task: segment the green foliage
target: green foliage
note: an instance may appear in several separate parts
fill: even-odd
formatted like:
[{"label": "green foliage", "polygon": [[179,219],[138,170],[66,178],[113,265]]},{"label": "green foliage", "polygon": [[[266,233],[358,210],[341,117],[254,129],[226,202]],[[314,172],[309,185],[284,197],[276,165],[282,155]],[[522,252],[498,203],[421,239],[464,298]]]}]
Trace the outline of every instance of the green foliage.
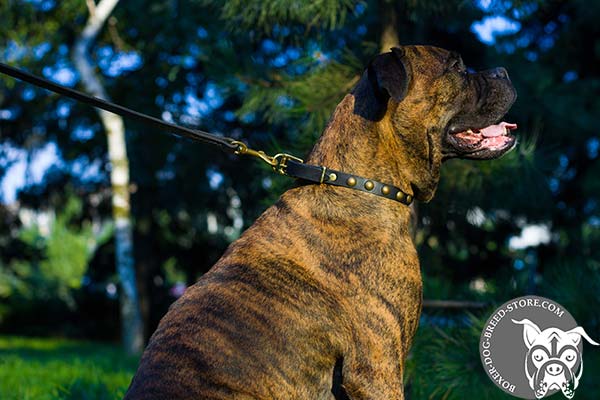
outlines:
[{"label": "green foliage", "polygon": [[585,324],[586,330],[591,337],[596,338],[600,337],[600,298],[598,294],[600,290],[600,262],[592,259],[575,259],[570,262],[560,261],[547,266],[543,276],[542,295],[554,299],[568,310],[578,322]]},{"label": "green foliage", "polygon": [[435,327],[428,327],[420,328],[417,336],[409,366],[408,379],[410,383],[411,398],[418,399],[438,399],[451,400],[474,399],[508,399],[512,398],[491,384],[481,365],[478,351],[481,329],[485,321],[479,321],[472,316],[470,325],[466,327],[447,327],[443,329]]},{"label": "green foliage", "polygon": [[163,265],[163,268],[165,277],[165,281],[170,285],[174,285],[180,283],[186,283],[186,278],[185,274],[182,270],[177,267],[177,262],[176,258],[172,257],[167,260]]},{"label": "green foliage", "polygon": [[[308,57],[299,61],[296,65],[306,68],[307,72],[300,76],[288,74],[279,74],[274,76],[273,82],[265,82],[253,85],[248,92],[241,107],[237,112],[240,116],[252,113],[258,113],[268,122],[272,124],[286,124],[295,123],[297,131],[286,138],[286,145],[300,151],[306,151],[314,142],[318,138],[335,107],[356,83],[362,70],[361,61],[348,51],[342,61],[331,60],[323,63],[315,62],[314,58]],[[296,143],[289,143],[293,139]]]},{"label": "green foliage", "polygon": [[105,223],[100,226],[93,227],[91,221],[81,221],[82,205],[81,200],[74,196],[69,196],[63,209],[54,217],[52,213],[45,213],[43,227],[35,223],[21,229],[19,233],[19,238],[32,252],[37,253],[37,257],[31,260],[14,258],[7,266],[0,265],[0,298],[8,298],[15,295],[21,301],[26,300],[45,299],[56,297],[67,303],[70,307],[74,307],[74,301],[71,294],[72,290],[80,288],[82,279],[87,270],[89,262],[98,247],[107,241],[112,235],[112,224]]},{"label": "green foliage", "polygon": [[[474,399],[515,399],[493,385],[486,374],[481,363],[478,349],[480,336],[487,318],[495,309],[491,307],[479,316],[469,315],[467,319],[447,319],[450,325],[443,328],[427,325],[419,327],[407,365],[405,376],[409,398],[416,400],[427,400],[438,399],[451,400]],[[577,399],[596,399],[600,390],[600,385],[596,378],[600,370],[600,353],[590,346],[584,351],[585,367],[582,380],[577,391]],[[573,314],[576,320],[586,321],[585,316],[577,314],[577,308],[571,309],[566,306]],[[595,337],[592,332],[589,328],[588,333]]]},{"label": "green foliage", "polygon": [[75,197],[71,197],[60,214],[58,214],[45,241],[45,259],[40,262],[40,271],[45,279],[56,284],[60,291],[79,288],[89,260],[97,247],[110,237],[111,231],[106,229],[98,235],[95,234],[89,221],[84,221],[81,225],[73,227],[70,223],[72,219],[81,214],[81,201]]},{"label": "green foliage", "polygon": [[0,336],[0,397],[4,400],[97,400],[122,399],[137,365],[137,359],[129,357],[122,353],[117,346],[101,343],[83,342],[60,339],[42,339]]},{"label": "green foliage", "polygon": [[333,29],[343,26],[348,15],[357,4],[364,4],[364,1],[348,0],[317,0],[308,2],[297,0],[236,0],[224,2],[207,0],[206,3],[213,3],[217,5],[222,5],[221,16],[222,20],[226,21],[229,27],[242,30],[251,29],[258,29],[270,34],[274,27],[284,24],[297,24],[304,25],[306,29],[317,28]]}]

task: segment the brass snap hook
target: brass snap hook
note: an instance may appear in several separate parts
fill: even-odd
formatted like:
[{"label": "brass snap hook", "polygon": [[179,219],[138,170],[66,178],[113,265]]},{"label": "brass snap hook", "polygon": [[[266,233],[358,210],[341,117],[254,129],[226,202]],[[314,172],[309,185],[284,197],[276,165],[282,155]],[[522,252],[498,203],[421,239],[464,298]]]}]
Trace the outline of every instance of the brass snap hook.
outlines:
[{"label": "brass snap hook", "polygon": [[244,142],[238,141],[232,141],[231,144],[239,146],[234,152],[234,154],[239,155],[249,155],[260,159],[274,168],[278,165],[277,164],[274,159],[274,157],[268,156],[263,150],[259,151],[249,148]]},{"label": "brass snap hook", "polygon": [[287,160],[291,159],[300,163],[304,163],[302,159],[286,153],[279,153],[274,156],[267,155],[264,151],[260,150],[259,151],[249,148],[247,144],[243,142],[234,140],[230,143],[238,147],[233,153],[237,155],[248,155],[259,158],[264,162],[271,166],[274,171],[282,175],[286,175]]}]

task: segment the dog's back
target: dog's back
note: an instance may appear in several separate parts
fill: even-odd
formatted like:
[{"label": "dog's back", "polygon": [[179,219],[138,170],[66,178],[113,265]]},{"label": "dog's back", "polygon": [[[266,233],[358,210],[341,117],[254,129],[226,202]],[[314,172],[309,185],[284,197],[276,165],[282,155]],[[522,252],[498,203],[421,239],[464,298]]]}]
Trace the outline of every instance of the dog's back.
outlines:
[{"label": "dog's back", "polygon": [[[302,258],[302,251],[291,251],[300,236],[291,231],[303,228],[297,223],[288,224],[289,216],[281,202],[267,211],[240,239],[231,246],[221,260],[177,301],[173,304],[151,339],[125,399],[331,399],[332,367],[341,351],[340,297],[326,287],[316,271],[311,271],[311,261]],[[280,235],[273,227],[287,226],[287,235]],[[315,383],[314,387],[307,386],[307,382]],[[295,244],[289,237],[297,238]]]}]

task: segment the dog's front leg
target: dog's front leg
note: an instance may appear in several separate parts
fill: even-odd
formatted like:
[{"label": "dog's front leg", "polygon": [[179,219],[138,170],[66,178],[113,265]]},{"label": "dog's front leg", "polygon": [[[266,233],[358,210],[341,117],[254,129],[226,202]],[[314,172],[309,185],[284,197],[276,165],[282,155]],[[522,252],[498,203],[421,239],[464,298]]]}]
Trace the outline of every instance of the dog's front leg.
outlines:
[{"label": "dog's front leg", "polygon": [[349,399],[354,400],[404,400],[403,383],[403,369],[398,358],[392,357],[384,353],[371,352],[368,357],[362,357],[358,359],[350,357],[344,360],[343,370],[342,386]]}]

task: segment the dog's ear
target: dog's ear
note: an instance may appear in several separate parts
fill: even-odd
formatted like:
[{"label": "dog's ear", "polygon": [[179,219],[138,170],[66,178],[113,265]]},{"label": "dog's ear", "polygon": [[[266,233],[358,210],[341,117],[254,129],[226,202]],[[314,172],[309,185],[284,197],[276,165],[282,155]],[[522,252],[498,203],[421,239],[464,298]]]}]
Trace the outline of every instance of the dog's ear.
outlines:
[{"label": "dog's ear", "polygon": [[382,54],[372,60],[367,69],[368,76],[371,83],[380,97],[392,98],[398,102],[402,101],[406,96],[410,82],[409,69],[406,62],[404,48],[393,47],[390,52]]},{"label": "dog's ear", "polygon": [[537,337],[541,332],[540,328],[536,324],[529,320],[525,319],[518,321],[512,319],[512,323],[523,325],[523,336],[524,342],[528,349],[530,349],[534,342]]},{"label": "dog's ear", "polygon": [[400,48],[392,48],[391,52],[381,54],[372,59],[364,73],[352,92],[355,98],[354,113],[372,121],[377,121],[381,119],[387,110],[388,99],[392,98],[399,103],[407,94],[410,81],[410,70],[404,54],[404,50]]},{"label": "dog's ear", "polygon": [[594,341],[590,338],[582,327],[578,326],[578,327],[574,328],[569,331],[565,332],[575,345],[575,346],[579,345],[579,343],[581,339],[581,337],[584,337],[587,341],[593,345],[600,345],[600,343],[598,343]]}]

